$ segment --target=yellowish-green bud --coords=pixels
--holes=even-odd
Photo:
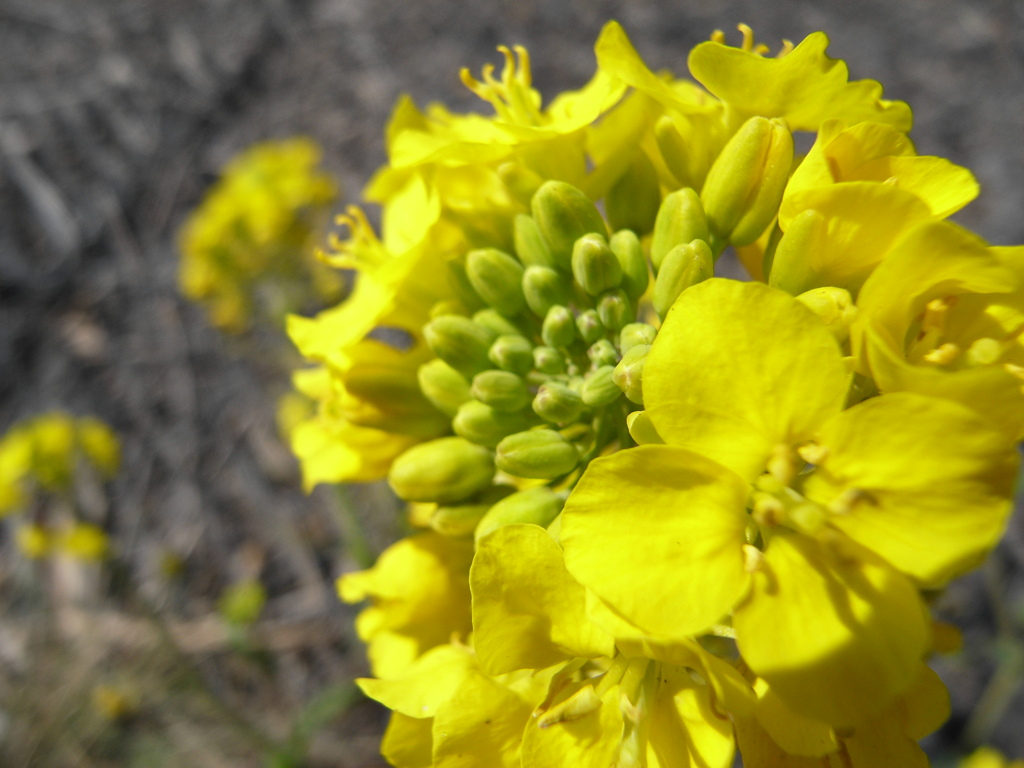
[[[664,320],[668,311],[682,292],[688,288],[712,277],[714,273],[714,257],[707,243],[702,240],[695,240],[689,243],[675,246],[665,257],[655,281],[653,296],[653,305],[660,319]]]
[[[456,414],[460,405],[470,399],[470,387],[466,379],[456,370],[440,359],[434,359],[420,366],[418,370],[418,381],[419,387],[424,396],[437,408],[450,418]]]
[[[517,335],[504,335],[497,338],[489,349],[489,360],[500,369],[520,375],[526,375],[534,368],[534,346],[524,336]]]
[[[651,258],[655,271],[660,270],[663,259],[671,249],[678,245],[698,239],[706,241],[710,239],[707,221],[701,199],[692,188],[682,188],[666,196],[662,202],[656,221],[651,243]]]
[[[502,471],[517,477],[549,480],[572,471],[579,462],[579,454],[575,447],[556,431],[549,429],[534,429],[511,435],[501,441],[497,447],[495,462]]]
[[[555,267],[555,261],[549,245],[535,219],[531,216],[524,214],[517,214],[514,220],[513,229],[514,245],[516,253],[522,263],[528,267],[534,266]]]
[[[634,311],[629,300],[621,289],[605,292],[599,299],[597,308],[598,316],[602,323],[608,330],[617,331],[635,319]]]
[[[490,450],[470,442],[461,437],[446,437],[414,446],[399,456],[393,463],[389,476],[389,483],[399,497],[407,501],[449,504],[462,501],[481,491],[490,485],[494,475],[494,460]]]
[[[476,292],[472,285],[466,272],[466,266],[463,260],[453,259],[447,262],[449,286],[457,300],[469,313],[485,306],[485,302]]]
[[[525,270],[522,281],[522,288],[527,304],[535,315],[544,318],[551,306],[558,305],[565,305],[569,302],[571,285],[567,277],[553,268],[541,266],[530,266]]]
[[[631,230],[642,235],[651,231],[659,206],[661,198],[659,182],[657,172],[651,162],[642,150],[636,149],[625,172],[609,191],[605,198],[605,208],[611,228]]]
[[[647,356],[650,350],[650,345],[636,345],[624,354],[622,360],[616,365],[613,375],[614,382],[630,401],[639,405],[643,405],[642,386],[643,367]]]
[[[614,365],[604,365],[589,373],[585,378],[581,392],[582,402],[589,407],[600,407],[615,401],[622,393],[613,380]]]
[[[576,328],[575,319],[572,313],[567,307],[556,305],[549,309],[544,319],[541,334],[545,344],[552,347],[567,347],[576,339]]]
[[[646,323],[639,322],[628,324],[620,331],[619,342],[620,351],[624,354],[633,347],[642,344],[652,344],[657,334],[657,330],[652,326]]]
[[[609,246],[619,262],[622,272],[622,278],[621,287],[629,299],[635,302],[645,293],[649,283],[649,273],[648,262],[639,239],[635,233],[629,230],[621,230],[612,235],[609,241]]]
[[[543,178],[536,173],[517,162],[508,162],[499,166],[497,170],[498,175],[512,196],[525,206],[529,206],[533,196],[543,183]]]
[[[560,382],[545,382],[539,389],[533,400],[532,407],[534,412],[546,421],[561,425],[568,424],[578,419],[583,409],[583,402],[579,393],[569,386]]]
[[[612,342],[607,339],[600,339],[588,348],[587,355],[595,367],[600,367],[606,365],[614,365],[619,361],[619,356]]]
[[[537,422],[525,411],[511,413],[499,411],[480,401],[471,399],[461,405],[452,422],[452,427],[456,434],[476,444],[488,447],[494,447],[506,436],[528,428]]]
[[[499,503],[515,492],[515,488],[507,485],[490,486],[468,503],[463,504],[439,506],[430,517],[429,524],[432,529],[444,535],[454,537],[467,537],[473,534],[478,524],[495,503]]]
[[[559,181],[549,181],[542,185],[533,198],[531,205],[534,219],[550,247],[555,264],[559,269],[570,270],[573,246],[580,237],[589,233],[606,235],[607,229],[603,219],[594,204],[584,193],[567,183]]]
[[[511,412],[522,410],[530,404],[532,398],[525,382],[521,377],[511,372],[500,370],[489,370],[478,374],[473,380],[470,392],[473,397],[498,411]]]
[[[844,344],[849,338],[849,331],[857,312],[857,308],[849,292],[841,288],[828,286],[813,289],[801,294],[796,298],[815,313],[834,335],[840,344]]]
[[[540,346],[533,349],[533,355],[534,367],[542,373],[553,375],[564,373],[566,371],[567,365],[565,357],[559,350],[549,346]]]
[[[544,485],[511,494],[493,505],[476,527],[475,538],[478,542],[485,536],[500,527],[512,524],[533,524],[545,527],[550,524],[561,511],[564,505],[565,497]]]
[[[495,248],[487,248],[471,251],[467,257],[466,270],[469,279],[477,294],[492,307],[504,315],[514,317],[524,309],[525,302],[522,290],[523,267],[517,259]]]
[[[769,285],[797,296],[818,286],[814,284],[820,279],[812,267],[812,255],[821,253],[826,244],[828,222],[822,214],[812,208],[800,213],[791,220],[788,230],[780,237],[768,268],[768,279]]]
[[[746,121],[726,145],[708,173],[701,195],[711,232],[721,241],[742,247],[755,241],[771,222],[777,213],[793,162],[793,139],[788,127],[783,120],[755,116]]]
[[[491,367],[488,352],[497,335],[491,330],[464,317],[453,315],[448,315],[434,319],[424,327],[424,337],[431,350],[444,361],[468,378]]]
[[[434,319],[446,315],[465,315],[466,311],[462,304],[455,300],[444,300],[435,303],[431,308],[429,314],[430,319]]]
[[[595,234],[588,234],[578,239],[574,245],[571,258],[573,277],[586,293],[595,297],[607,290],[617,288],[622,280],[622,269],[618,259],[603,236]]]
[[[670,173],[682,184],[688,186],[699,186],[699,180],[694,178],[691,172],[691,162],[689,156],[691,148],[687,144],[672,118],[668,115],[664,115],[655,122],[654,132],[659,151]]]
[[[344,418],[356,425],[422,437],[434,437],[445,432],[444,417],[422,393],[416,380],[405,370],[388,366],[363,365],[354,367],[346,372],[342,380],[346,390],[351,397],[344,400],[342,412]]]
[[[579,334],[586,344],[591,344],[604,335],[605,329],[599,318],[597,311],[592,309],[588,309],[580,313],[576,318],[576,324]]]
[[[474,313],[472,317],[473,322],[486,328],[493,332],[496,336],[511,335],[519,335],[522,331],[499,312],[495,309],[487,308]]]

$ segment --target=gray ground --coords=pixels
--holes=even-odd
[[[297,488],[295,469],[273,432],[273,396],[281,391],[280,350],[271,337],[226,343],[176,291],[175,231],[224,161],[253,141],[302,133],[318,139],[351,200],[383,158],[382,127],[400,92],[466,109],[479,106],[458,80],[458,68],[498,61],[497,43],[523,43],[533,55],[535,82],[546,95],[582,84],[593,71],[592,43],[605,20],[618,18],[650,65],[684,74],[686,52],[714,30],[745,21],[770,45],[823,28],[855,76],[881,80],[887,96],[912,103],[919,152],[945,156],[974,170],[983,185],[982,197],[957,218],[996,244],[1024,243],[1024,4],[1021,0],[804,2],[603,0],[486,2],[409,0],[0,0],[0,428],[39,411],[58,407],[102,416],[123,436],[127,462],[110,495],[107,524],[119,543],[123,573],[113,579],[112,621],[155,610],[178,643],[155,663],[131,643],[111,643],[90,657],[93,670],[145,669],[155,678],[142,694],[141,717],[105,740],[81,737],[71,752],[51,747],[75,720],[53,713],[78,701],[58,674],[53,699],[40,702],[24,691],[64,658],[66,645],[26,646],[33,605],[4,586],[0,644],[0,745],[18,765],[172,765],[185,754],[199,765],[260,765],[279,748],[318,691],[345,697],[346,682],[364,666],[348,627],[353,613],[332,599],[331,578],[351,563],[339,501],[323,491],[308,499]],[[953,587],[942,610],[966,628],[970,649],[941,666],[954,694],[954,718],[933,743],[940,752],[964,739],[989,737],[1016,756],[1024,756],[1024,695],[1020,657],[1024,526],[1019,519],[989,569]],[[311,765],[372,765],[383,714],[372,705],[344,700],[304,752]],[[271,592],[265,627],[244,654],[202,623],[224,585],[257,573]],[[168,707],[162,686],[185,667],[191,675],[181,707]],[[380,547],[394,531],[384,503],[368,525],[372,546]],[[167,552],[183,559],[185,571],[173,580],[161,579],[158,564]],[[983,700],[983,715],[968,719],[999,660],[1007,661]],[[1006,596],[1004,620],[988,601],[993,583]],[[25,725],[25,715],[38,709],[49,730]]]

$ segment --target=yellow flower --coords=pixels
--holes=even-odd
[[[104,559],[109,553],[110,544],[106,534],[100,527],[86,523],[76,523],[62,530],[53,536],[53,547],[74,558],[87,561],[96,561]]]
[[[975,750],[972,754],[960,761],[960,768],[1024,768],[1024,760],[1017,760],[1011,761],[999,752],[991,747],[983,746]]]

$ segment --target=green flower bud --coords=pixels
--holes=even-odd
[[[684,139],[672,118],[668,115],[664,115],[656,121],[654,128],[655,137],[659,151],[669,171],[682,186],[696,187],[700,186],[700,181],[697,177],[692,151],[693,147]]]
[[[721,241],[740,246],[751,244],[765,230],[777,213],[793,162],[793,137],[784,121],[756,116],[749,119],[728,142],[708,173],[701,195],[711,232]]]
[[[534,367],[542,373],[553,375],[564,373],[566,371],[567,365],[564,355],[555,348],[548,346],[540,346],[533,349],[533,359]]]
[[[576,321],[577,329],[580,335],[587,344],[591,344],[603,336],[605,332],[605,328],[601,322],[596,310],[589,309],[582,312],[577,316]]]
[[[603,219],[594,204],[584,193],[567,183],[559,181],[549,181],[542,185],[533,198],[531,205],[533,216],[549,246],[556,266],[567,271],[570,267],[574,243],[585,234],[594,233],[606,236],[607,229]]]
[[[612,342],[607,339],[600,339],[592,345],[587,352],[589,358],[594,366],[598,367],[606,365],[614,365],[619,361],[619,356]]]
[[[477,294],[468,277],[464,261],[457,259],[453,259],[446,262],[448,273],[448,279],[449,285],[458,302],[470,312],[481,308],[486,305],[482,298]]]
[[[598,303],[597,310],[599,318],[605,327],[612,331],[617,331],[635,319],[634,311],[629,300],[622,290],[613,290],[603,294]]]
[[[591,296],[597,296],[607,290],[616,288],[622,282],[622,269],[618,259],[612,251],[602,235],[588,234],[578,239],[574,244],[571,261],[573,275],[577,283]]]
[[[476,444],[488,447],[494,447],[506,436],[528,428],[536,422],[525,410],[512,413],[499,411],[480,401],[471,399],[462,404],[451,423],[456,434]]]
[[[473,535],[478,524],[492,507],[517,491],[512,485],[495,485],[486,489],[468,503],[439,506],[430,517],[429,524],[432,529],[444,535],[452,537],[465,537]]]
[[[515,199],[525,206],[529,206],[531,199],[543,182],[543,178],[520,163],[510,162],[500,165],[497,169],[498,176]]]
[[[683,188],[671,193],[664,198],[658,213],[651,244],[651,258],[655,271],[660,270],[662,262],[667,253],[675,246],[698,239],[706,241],[710,239],[708,224],[700,198],[693,189]]]
[[[613,381],[629,400],[639,405],[643,405],[642,388],[643,367],[651,345],[636,345],[624,354],[622,359],[616,366],[613,373]]]
[[[801,294],[820,285],[820,277],[813,266],[812,255],[821,253],[826,243],[828,223],[826,219],[819,211],[808,209],[795,216],[790,223],[788,229],[779,240],[769,265],[768,282],[771,286],[795,295]]]
[[[435,319],[424,326],[423,333],[428,346],[436,355],[465,376],[470,377],[491,367],[488,352],[497,335],[489,329],[475,323],[467,318],[454,315],[447,315]]]
[[[645,293],[649,283],[649,273],[648,262],[639,239],[634,232],[627,230],[621,230],[612,235],[609,241],[609,246],[619,261],[622,272],[622,281],[621,286],[628,298],[635,302]]]
[[[446,419],[421,392],[417,381],[404,368],[385,365],[362,365],[353,367],[342,376],[342,383],[350,397],[343,399],[341,416],[356,425],[419,437],[435,437],[447,431],[443,423]]]
[[[435,303],[431,308],[429,314],[430,319],[434,319],[446,315],[466,315],[466,311],[462,304],[455,300],[444,300]]]
[[[467,499],[490,485],[495,471],[492,451],[459,437],[446,437],[414,446],[399,456],[392,465],[389,475],[389,484],[399,497],[407,501],[449,504]]]
[[[511,435],[500,442],[497,448],[495,462],[500,470],[517,477],[549,480],[568,473],[574,469],[579,462],[579,454],[575,447],[556,431],[544,428],[526,431]]]
[[[470,399],[470,386],[464,377],[457,371],[441,359],[434,359],[420,366],[418,370],[418,379],[419,387],[424,396],[437,408],[450,418],[456,414],[460,405]]]
[[[537,317],[544,318],[551,306],[568,304],[570,296],[571,285],[567,277],[550,267],[540,266],[530,266],[525,269],[522,281],[522,289],[528,306]]]
[[[520,375],[526,375],[534,368],[534,349],[533,344],[523,336],[517,334],[499,336],[490,347],[488,355],[490,361],[501,369]]]
[[[707,243],[702,240],[695,240],[690,243],[675,246],[665,257],[655,281],[653,296],[653,305],[659,317],[663,320],[667,313],[678,297],[684,290],[713,276],[714,272],[714,258]]]
[[[486,328],[493,332],[496,336],[511,335],[517,335],[521,334],[521,330],[495,309],[487,308],[474,313],[472,317],[473,322]]]
[[[475,539],[478,543],[483,537],[500,527],[512,524],[533,524],[545,527],[550,524],[561,511],[565,501],[564,495],[552,491],[548,486],[541,486],[512,494],[494,504],[480,521],[475,530]]]
[[[643,151],[637,148],[633,153],[626,171],[608,192],[605,198],[605,208],[609,222],[613,229],[628,229],[640,234],[645,234],[651,231],[661,200],[660,186],[656,169]]]
[[[531,216],[524,214],[519,214],[515,217],[513,227],[514,247],[517,255],[522,263],[528,267],[535,266],[554,267],[556,263],[550,247],[535,219]]]
[[[533,400],[532,407],[534,412],[543,419],[552,423],[562,425],[577,421],[583,409],[583,403],[580,394],[566,384],[552,381],[544,383],[539,389]]]
[[[524,308],[525,303],[522,291],[523,266],[513,257],[495,248],[473,250],[467,255],[466,272],[475,291],[492,307],[507,316],[512,317],[520,313]]]
[[[567,347],[575,340],[576,334],[575,318],[570,310],[564,306],[554,305],[548,311],[544,319],[541,335],[545,344],[552,347]]]
[[[657,330],[652,326],[646,323],[638,322],[628,324],[621,330],[619,338],[619,345],[620,351],[624,354],[633,347],[642,344],[652,344],[657,334]]]
[[[841,288],[828,286],[813,289],[797,296],[796,299],[812,310],[830,330],[842,346],[849,338],[849,330],[858,310],[849,292]]]
[[[614,365],[604,365],[589,373],[584,380],[581,393],[583,403],[590,407],[600,407],[615,401],[622,393],[613,380]]]
[[[473,397],[498,411],[511,412],[522,410],[530,404],[532,398],[525,381],[519,376],[508,371],[490,370],[478,374],[473,380],[470,392]]]

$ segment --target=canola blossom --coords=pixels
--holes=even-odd
[[[947,219],[979,193],[972,173],[944,159],[918,155],[909,137],[911,108],[883,98],[878,82],[850,80],[845,63],[829,58],[823,32],[771,53],[744,25],[738,48],[717,33],[689,53],[690,80],[650,71],[614,21],[596,41],[597,72],[588,84],[545,105],[532,85],[527,51],[503,49],[504,68],[461,79],[495,110],[487,117],[399,101],[387,130],[388,165],[373,178],[365,196],[383,208],[379,236],[357,207],[345,215],[350,237],[336,241],[328,259],[357,273],[352,296],[313,319],[291,317],[289,334],[313,367],[298,372],[294,383],[317,407],[298,416],[290,434],[307,483],[386,480],[410,508],[411,535],[389,548],[371,569],[340,578],[341,599],[369,603],[356,622],[375,674],[360,687],[393,711],[381,751],[394,766],[729,768],[739,755],[745,768],[910,768],[929,764],[918,743],[950,714],[947,690],[925,662],[949,633],[931,620],[926,597],[980,563],[1001,536],[1009,513],[1024,427],[1024,247],[994,247]],[[746,281],[723,278],[720,260],[735,256],[750,274]],[[794,149],[793,131],[816,134],[805,156]]]

